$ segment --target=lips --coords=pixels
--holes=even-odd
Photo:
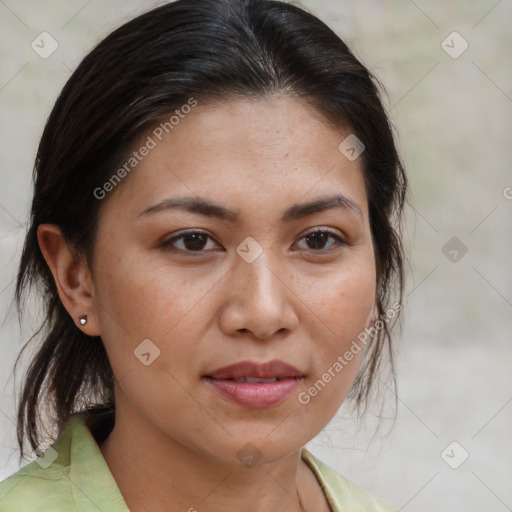
[[[274,360],[266,363],[260,364],[249,361],[240,362],[224,367],[204,376],[206,382],[217,393],[240,406],[252,408],[266,408],[278,405],[285,401],[296,388],[305,376],[300,370],[282,361]]]
[[[293,378],[299,378],[304,377],[303,373],[296,368],[280,360],[273,360],[266,363],[260,364],[249,361],[244,361],[221,368],[206,376],[213,379],[222,380],[232,379],[242,382],[261,382],[267,380],[272,381]]]

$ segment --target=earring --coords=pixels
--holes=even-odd
[[[80,316],[79,321],[79,322],[81,325],[85,325],[87,322],[87,315],[83,314],[85,315]]]

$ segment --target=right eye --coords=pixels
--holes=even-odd
[[[216,244],[212,237],[205,232],[196,230],[191,230],[165,240],[160,245],[163,249],[177,252],[190,253],[200,253],[211,252],[212,245],[209,241],[213,242],[213,245]],[[205,250],[203,249],[209,245],[210,245],[210,250]]]

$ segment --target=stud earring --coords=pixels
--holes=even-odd
[[[87,315],[83,314],[85,315],[80,316],[79,321],[81,325],[85,325],[87,322]]]

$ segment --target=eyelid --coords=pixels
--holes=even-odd
[[[328,233],[343,240],[344,242],[343,236],[338,233],[335,229],[327,227],[321,226],[316,226],[312,228],[310,228],[304,232],[300,235],[300,239],[311,234],[319,232],[326,233]]]

